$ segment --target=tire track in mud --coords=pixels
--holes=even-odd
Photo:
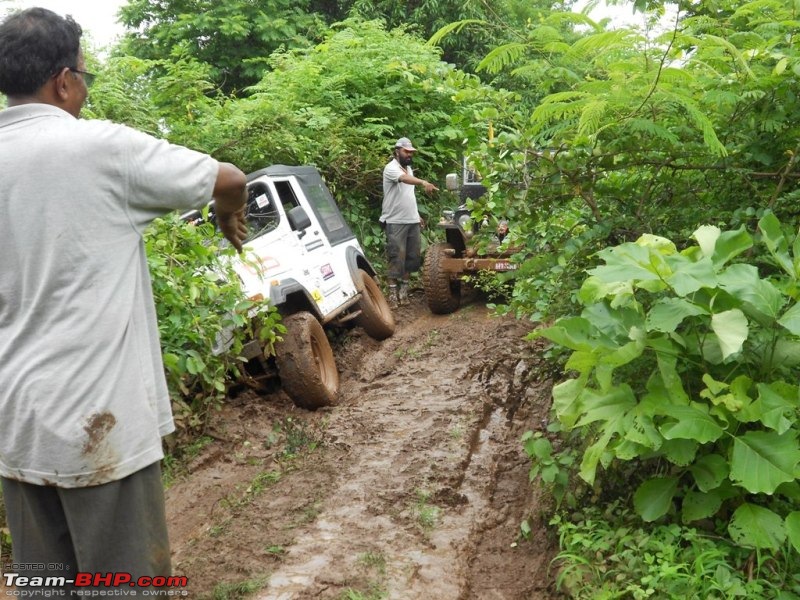
[[[381,556],[386,567],[372,586],[391,599],[433,598],[440,599],[524,597],[509,589],[485,590],[475,597],[471,572],[481,536],[504,518],[491,505],[502,450],[520,442],[511,434],[506,416],[522,402],[528,365],[520,356],[525,346],[519,339],[527,331],[517,323],[489,327],[489,339],[474,340],[464,334],[470,331],[472,318],[481,322],[476,332],[485,334],[483,321],[489,319],[481,309],[446,317],[424,313],[363,361],[355,375],[344,382],[344,403],[332,414],[327,431],[331,442],[347,444],[348,452],[335,486],[325,498],[325,507],[314,522],[301,532],[282,565],[272,573],[267,588],[256,596],[263,600],[286,600],[328,596],[358,582],[363,556]],[[533,556],[529,573],[535,572],[541,556]]]

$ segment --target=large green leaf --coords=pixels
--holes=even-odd
[[[793,511],[786,517],[785,522],[786,531],[789,539],[796,552],[800,553],[800,511]]]
[[[655,337],[647,340],[647,345],[655,351],[661,382],[665,390],[669,395],[672,403],[679,404],[688,404],[688,396],[684,388],[680,375],[677,370],[677,358],[681,351],[676,343],[669,338],[665,337]],[[648,389],[650,384],[648,381]]]
[[[713,288],[717,286],[716,275],[713,264],[710,258],[704,257],[696,261],[691,260],[682,255],[674,255],[665,258],[672,272],[666,279],[667,283],[672,287],[678,296],[684,297],[705,287]]]
[[[778,319],[778,323],[795,335],[800,335],[800,303],[795,303]]]
[[[579,470],[579,476],[590,485],[594,485],[597,466],[601,459],[607,451],[608,446],[614,436],[620,433],[624,419],[624,415],[620,415],[616,420],[606,424],[598,440],[589,446],[584,453]]]
[[[758,394],[757,400],[735,415],[743,422],[754,422],[759,421],[779,434],[787,431],[797,422],[796,411],[798,406],[797,397],[797,386],[791,386],[782,382],[775,382],[769,385],[761,383],[757,384]]]
[[[653,421],[652,417],[648,414],[634,414],[630,425],[626,430],[624,434],[625,439],[642,447],[652,450],[656,450],[660,448],[664,441],[663,437],[658,431]],[[639,413],[643,402],[633,411]]]
[[[636,399],[630,387],[625,383],[602,392],[596,391],[588,387],[583,391],[582,402],[584,410],[583,415],[575,426],[579,427],[599,421],[612,422],[624,417],[627,412],[636,406]]]
[[[610,283],[621,281],[659,281],[661,277],[651,264],[650,250],[646,247],[631,243],[627,243],[601,250],[598,254],[604,260],[606,264],[587,271],[603,282]]]
[[[661,427],[661,434],[667,439],[683,439],[694,440],[702,444],[715,441],[721,437],[724,432],[723,428],[706,412],[697,404],[690,406],[670,406],[662,407],[662,413],[675,419],[675,421],[666,423]]]
[[[612,308],[605,302],[599,302],[585,307],[580,316],[588,321],[598,331],[607,336],[601,340],[605,343],[607,338],[609,348],[618,345],[613,341],[621,339],[626,340],[630,338],[630,330],[635,327],[643,328],[644,318],[641,312],[641,308],[623,307]]]
[[[800,342],[794,339],[784,338],[779,338],[772,349],[771,360],[772,365],[779,365],[784,368],[791,369],[800,365]]]
[[[757,548],[779,549],[786,539],[786,531],[783,521],[780,516],[767,508],[749,503],[744,503],[735,511],[729,524],[728,530],[732,540],[741,546]]]
[[[646,326],[648,331],[670,332],[674,332],[683,320],[687,317],[708,314],[706,310],[683,298],[663,298],[653,305],[646,318]]]
[[[696,230],[692,235],[698,243],[704,256],[711,258],[714,253],[716,243],[721,233],[720,228],[712,225],[703,225]]]
[[[734,231],[726,231],[722,232],[716,242],[712,259],[714,265],[718,268],[749,249],[753,246],[753,239],[743,226],[739,229]]]
[[[596,365],[600,357],[598,353],[583,351],[574,351],[570,356],[565,365],[565,371],[576,371],[583,374],[589,374]]]
[[[622,346],[616,350],[602,356],[598,362],[595,374],[602,391],[606,391],[610,389],[612,385],[613,375],[614,370],[618,367],[629,363],[639,357],[643,353],[645,346],[642,342],[637,341],[633,341]]]
[[[734,438],[730,478],[752,493],[760,493],[773,494],[781,483],[793,481],[800,456],[795,431],[791,430],[781,434],[770,432],[752,431]]]
[[[698,448],[698,443],[693,440],[677,438],[666,440],[663,444],[660,450],[669,461],[674,464],[683,467],[687,467],[694,461]]]
[[[683,523],[688,523],[713,516],[719,509],[723,500],[719,492],[705,492],[690,490],[684,496],[681,509],[681,517]]]
[[[788,253],[788,244],[777,218],[773,213],[768,213],[759,220],[758,226],[763,240],[769,251],[778,264],[793,278],[797,278],[798,274],[795,268],[794,263]]]
[[[632,281],[622,281],[606,282],[595,276],[589,276],[583,283],[578,293],[578,297],[581,302],[586,305],[599,302],[607,298],[612,299],[614,305],[627,304],[626,299],[633,299],[634,291]]]
[[[660,477],[650,479],[641,484],[634,494],[634,508],[644,521],[651,522],[656,520],[669,512],[672,506],[673,499],[677,490],[678,483],[678,479],[674,477]]]
[[[740,309],[733,309],[712,315],[712,328],[717,337],[722,354],[723,360],[741,350],[744,342],[747,339],[749,330],[747,319]]]
[[[719,454],[708,454],[698,458],[689,469],[692,474],[699,489],[703,492],[708,492],[717,488],[729,477],[729,466],[727,460]]]
[[[643,247],[650,248],[656,251],[660,254],[666,255],[677,254],[677,248],[674,242],[664,237],[646,233],[641,235],[636,241],[635,244]]]
[[[537,330],[532,333],[532,337],[544,337],[558,344],[574,350],[586,351],[591,352],[596,345],[596,341],[592,339],[591,333],[593,329],[592,324],[587,320],[580,317],[572,317],[560,319],[553,326]]]
[[[553,408],[562,424],[568,429],[573,428],[581,413],[581,396],[585,388],[587,382],[588,376],[584,374],[575,379],[570,379],[556,385],[552,388],[553,402]]]
[[[719,274],[718,278],[720,287],[738,299],[751,305],[758,311],[774,319],[777,318],[786,301],[780,291],[770,282],[760,278],[758,271],[754,265],[736,264],[729,267]]]

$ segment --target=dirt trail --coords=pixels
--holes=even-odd
[[[224,585],[231,596],[265,600],[324,599],[542,600],[556,598],[548,568],[553,550],[541,527],[539,501],[527,482],[528,463],[518,441],[524,430],[541,426],[549,404],[549,383],[536,381],[539,359],[532,345],[522,339],[530,324],[492,317],[477,303],[449,316],[432,316],[419,297],[398,312],[398,329],[393,337],[379,344],[355,329],[334,344],[343,387],[341,405],[313,412],[297,410],[280,390],[258,396],[251,392],[242,394],[213,419],[213,440],[192,463],[189,472],[168,490],[167,501],[175,574],[188,576],[191,597],[220,597]],[[530,517],[535,531],[530,540],[519,539],[520,521]]]

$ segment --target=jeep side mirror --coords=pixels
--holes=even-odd
[[[180,215],[180,219],[184,222],[188,224],[192,224],[197,225],[203,223],[202,211],[194,209],[196,210],[191,210]]]
[[[452,192],[459,190],[458,182],[458,178],[457,174],[453,173],[446,174],[446,189]]]
[[[300,206],[296,206],[288,211],[287,216],[290,226],[292,230],[300,232],[301,238],[305,233],[306,229],[311,226],[311,221],[304,208]]]

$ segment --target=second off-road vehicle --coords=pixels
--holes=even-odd
[[[445,241],[432,244],[426,251],[423,268],[422,277],[426,301],[431,311],[438,314],[448,314],[458,309],[461,301],[462,278],[466,275],[473,275],[482,271],[497,272],[515,271],[519,266],[510,259],[517,249],[503,247],[501,243],[508,230],[508,224],[501,218],[491,240],[478,245],[476,235],[486,224],[475,222],[466,203],[471,198],[478,198],[486,191],[484,186],[477,180],[474,173],[468,169],[465,161],[463,169],[461,186],[457,174],[447,174],[447,190],[459,193],[460,207],[444,211],[436,226],[444,230]]]

